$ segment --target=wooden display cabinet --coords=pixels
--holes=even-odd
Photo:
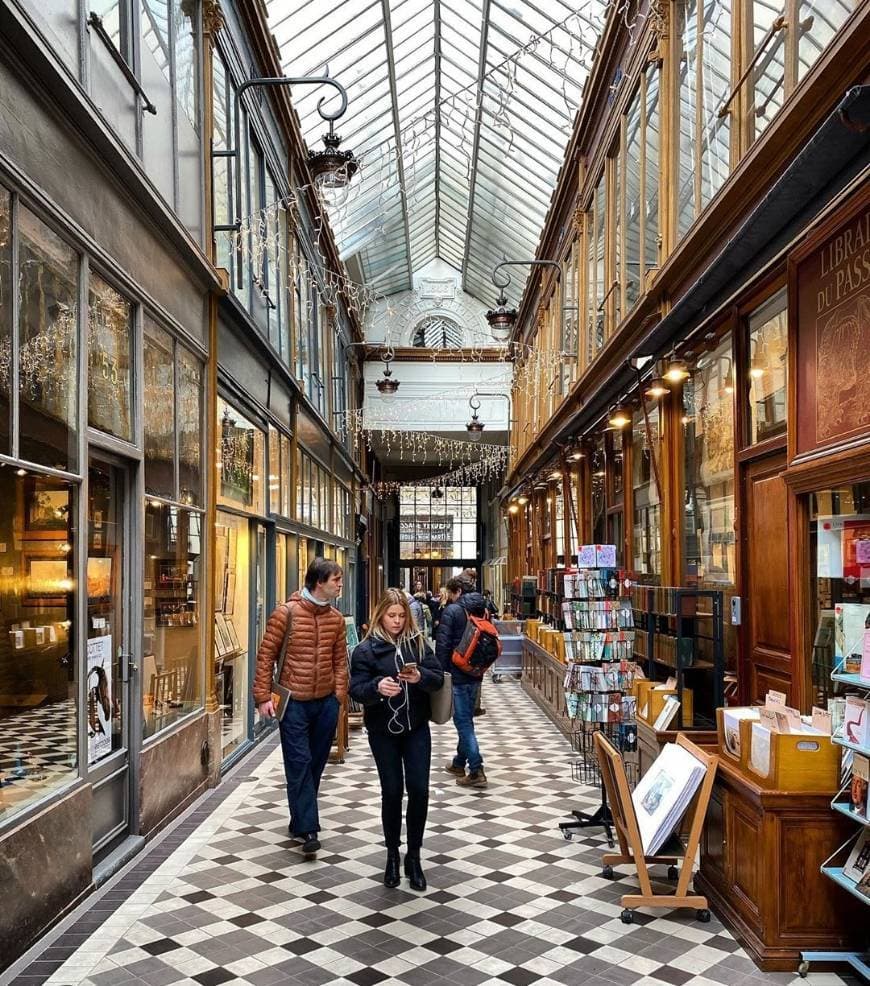
[[[655,730],[653,726],[638,715],[637,724],[639,777],[643,776],[658,756],[665,744],[675,742],[678,735],[683,734],[694,743],[709,752],[716,752],[717,736],[716,731],[702,730]]]
[[[822,875],[820,865],[846,840],[852,829],[845,818],[829,810],[833,791],[795,793],[765,789],[746,777],[736,765],[721,757],[702,839],[700,869],[694,880],[697,891],[707,896],[711,907],[744,946],[758,966],[765,971],[792,971],[799,965],[801,949],[842,949],[857,943],[857,912],[847,894]]]
[[[525,690],[547,714],[565,735],[570,735],[572,722],[568,719],[564,691],[564,681],[567,667],[535,642],[524,636],[522,644],[522,658],[523,664],[522,685]]]

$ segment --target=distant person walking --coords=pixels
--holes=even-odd
[[[347,695],[347,667],[345,625],[343,617],[331,604],[341,594],[343,573],[338,563],[318,557],[311,562],[306,573],[303,588],[275,608],[269,619],[257,656],[253,693],[260,715],[265,718],[275,715],[271,689],[273,669],[286,643],[286,654],[280,684],[290,689],[291,698],[279,725],[290,815],[289,832],[302,841],[302,854],[312,858],[320,848],[317,794],[335,732],[341,703]]]
[[[436,656],[442,670],[451,672],[453,695],[453,720],[458,736],[457,753],[445,770],[456,776],[458,785],[475,788],[485,788],[488,782],[483,767],[483,759],[475,732],[473,717],[481,686],[481,679],[465,673],[453,664],[452,655],[462,639],[470,611],[476,616],[485,617],[486,611],[483,596],[473,590],[473,586],[461,577],[453,577],[446,584],[448,603],[442,613],[436,635]]]
[[[401,589],[386,589],[371,617],[369,634],[352,652],[350,696],[364,706],[364,718],[370,746],[377,766],[382,792],[382,821],[387,854],[383,884],[391,888],[399,885],[402,808],[405,789],[408,796],[406,823],[407,852],[404,867],[412,889],[422,891],[428,886],[419,861],[427,814],[431,756],[430,713],[430,693],[443,687],[443,673],[422,635],[414,626],[406,595]]]

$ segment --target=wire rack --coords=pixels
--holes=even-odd
[[[600,786],[601,776],[597,758],[595,754],[593,737],[596,732],[602,732],[622,754],[630,786],[634,788],[639,778],[639,768],[637,750],[637,728],[634,719],[617,723],[594,723],[582,722],[576,723],[570,737],[574,753],[570,765],[572,779],[577,783],[589,786]]]

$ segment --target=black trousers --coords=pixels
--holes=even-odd
[[[431,756],[431,736],[428,721],[410,732],[396,735],[370,731],[368,739],[378,770],[382,793],[382,821],[386,847],[397,850],[401,842],[401,831],[403,796],[407,789],[408,801],[406,819],[406,832],[408,853],[420,853],[428,809],[429,780]]]

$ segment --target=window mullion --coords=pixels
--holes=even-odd
[[[703,39],[704,21],[703,17],[704,5],[700,0],[697,4],[697,11],[695,71],[695,152],[693,182],[694,190],[694,197],[693,220],[699,215],[701,210],[703,151],[703,66],[704,50]]]

